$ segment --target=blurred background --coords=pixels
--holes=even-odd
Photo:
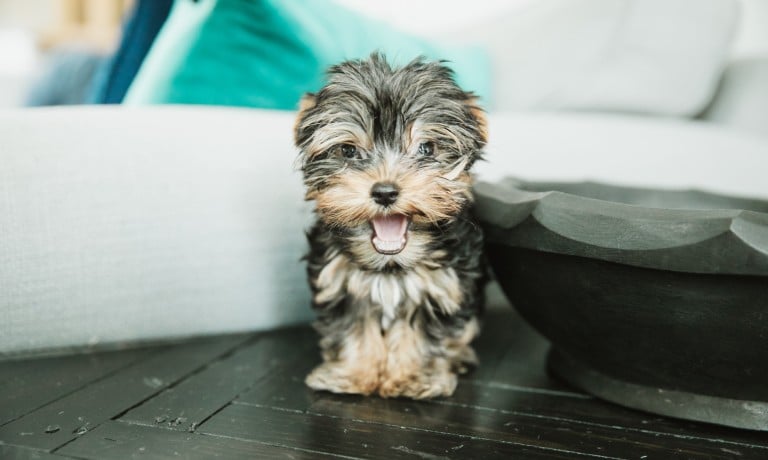
[[[595,0],[491,0],[473,3],[432,0],[398,0],[383,2],[340,0],[319,4],[328,14],[316,18],[319,24],[328,23],[334,9],[344,8],[343,17],[393,27],[401,36],[387,29],[386,43],[370,42],[370,48],[388,48],[404,37],[422,40],[415,48],[432,56],[434,46],[473,46],[487,60],[479,64],[455,57],[465,51],[450,48],[441,57],[456,61],[460,78],[466,73],[463,66],[486,66],[489,81],[467,76],[492,110],[567,109],[626,111],[692,117],[700,116],[717,98],[715,86],[728,76],[742,85],[754,85],[753,80],[768,80],[768,0],[685,1],[681,0],[636,2]],[[200,26],[201,21],[213,22],[227,13],[220,3],[244,10],[244,16],[286,14],[251,5],[265,2],[212,1],[172,0],[0,0],[0,107],[39,105],[122,102],[132,84],[139,86],[131,100],[138,102],[182,102],[256,106],[270,106],[270,102],[237,101],[182,95],[175,89],[160,90],[156,68],[147,68],[135,83],[134,79],[154,44],[157,56],[174,41],[177,29],[199,27],[196,37],[186,36],[189,59],[199,59],[189,43],[212,40]],[[598,79],[601,86],[614,94],[600,97],[570,95],[564,80]],[[655,92],[680,97],[680,92],[690,95],[689,99],[657,104],[632,100],[636,84],[647,88],[633,99]],[[178,62],[174,69],[164,68],[166,79],[174,79],[173,86],[185,85],[183,75],[191,72]],[[638,62],[615,64],[636,51],[658,54],[631,58]],[[238,46],[236,39],[218,44],[221,53],[229,53],[227,45]],[[731,99],[722,103],[725,111],[736,112]],[[764,89],[753,97],[764,103],[768,98]],[[737,124],[755,127],[755,120],[736,120]],[[618,78],[637,79],[640,83],[616,82]],[[307,17],[290,27],[308,26]],[[580,90],[587,94],[596,90],[584,85]],[[718,113],[711,118],[733,121]],[[356,50],[347,50],[339,56],[354,54]],[[622,34],[610,29],[623,26]],[[275,108],[290,108],[282,102]]]

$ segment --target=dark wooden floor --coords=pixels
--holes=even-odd
[[[145,459],[186,458],[202,459],[305,458],[402,458],[425,459],[448,458],[623,458],[646,459],[669,458],[768,459],[768,435],[657,417],[601,402],[548,377],[544,366],[547,344],[509,309],[488,314],[483,335],[477,345],[483,365],[461,381],[454,397],[427,402],[316,394],[304,387],[303,376],[318,360],[313,332],[307,327],[260,334],[216,337],[181,344],[77,356],[1,362],[0,371],[0,459]]]

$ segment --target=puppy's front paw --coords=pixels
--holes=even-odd
[[[343,363],[323,363],[315,368],[305,379],[305,383],[314,390],[338,393],[369,395],[375,392],[379,385],[379,374],[375,369],[367,368],[363,366],[352,367]]]
[[[457,385],[457,379],[456,374],[449,372],[437,372],[439,373],[426,374],[396,375],[385,378],[379,388],[379,395],[384,398],[405,397],[415,399],[426,399],[443,396],[451,396]]]

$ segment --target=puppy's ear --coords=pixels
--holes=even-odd
[[[488,140],[488,132],[486,112],[478,105],[476,96],[470,94],[465,102],[472,116],[476,121],[480,138],[483,144],[486,144]]]
[[[299,103],[298,114],[294,126],[294,139],[296,144],[299,145],[302,141],[300,134],[301,123],[307,114],[309,110],[315,107],[316,103],[316,96],[311,93],[306,93],[302,98]]]

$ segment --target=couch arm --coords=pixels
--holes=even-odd
[[[292,115],[284,112],[186,107],[159,107],[135,109],[105,106],[72,108],[28,109],[0,112],[0,318],[0,355],[65,347],[269,328],[310,318],[309,297],[301,257],[305,249],[304,229],[310,216],[298,173],[293,170]]]

